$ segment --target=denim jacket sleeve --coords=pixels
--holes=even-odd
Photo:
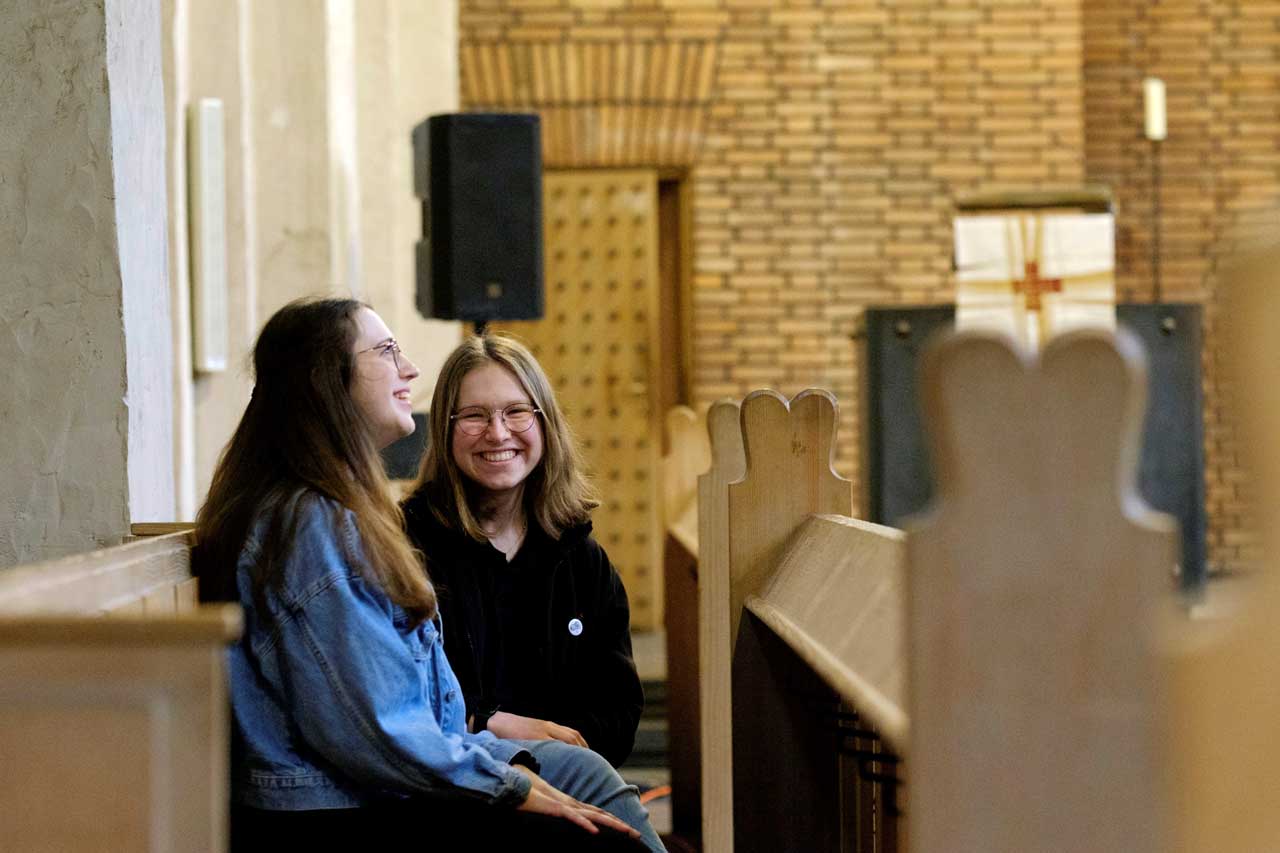
[[[464,743],[476,744],[489,752],[492,756],[505,763],[510,763],[515,756],[522,754],[529,758],[533,758],[528,750],[509,740],[500,739],[488,731],[477,733],[463,733],[462,738]]]
[[[381,588],[365,579],[347,556],[360,553],[358,534],[349,512],[340,509],[340,525],[328,501],[314,501],[303,512],[285,572],[288,587],[277,601],[282,611],[275,642],[285,692],[300,734],[317,751],[352,778],[372,788],[408,793],[438,791],[445,785],[465,789],[496,803],[517,805],[527,797],[531,781],[505,761],[520,749],[509,743],[451,732],[441,725],[446,700],[444,679],[453,682],[438,633],[429,625],[420,649],[410,647],[395,622],[395,608]]]

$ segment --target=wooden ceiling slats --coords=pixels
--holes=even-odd
[[[714,41],[654,42],[472,42],[461,47],[462,99],[466,110],[533,111],[543,116],[543,156],[546,167],[577,167],[643,165],[678,168],[691,165],[701,143],[718,55]]]

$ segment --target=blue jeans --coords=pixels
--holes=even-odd
[[[529,750],[541,765],[539,775],[555,788],[585,803],[597,806],[609,812],[640,832],[642,841],[653,853],[667,853],[649,821],[648,814],[640,802],[638,789],[624,781],[614,768],[603,758],[593,751],[554,740],[518,740],[513,742]]]

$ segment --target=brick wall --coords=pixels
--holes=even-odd
[[[1122,299],[1150,298],[1149,150],[1141,135],[1141,78],[1150,72],[1167,79],[1170,103],[1170,138],[1163,148],[1163,277],[1166,297],[1206,302],[1208,328],[1205,371],[1211,561],[1229,563],[1247,556],[1232,433],[1222,414],[1228,391],[1218,374],[1213,249],[1231,219],[1263,206],[1280,184],[1280,121],[1275,94],[1280,4],[1266,0],[826,0],[461,0],[461,38],[474,41],[637,40],[716,39],[720,56],[703,146],[694,169],[694,385],[699,403],[769,385],[789,394],[811,384],[833,389],[842,403],[838,469],[858,481],[860,359],[852,339],[866,306],[951,301],[951,217],[955,195],[971,190],[1108,182],[1118,196],[1118,283]]]
[[[1233,235],[1276,206],[1280,181],[1280,3],[1263,0],[1135,0],[1125,3],[1083,0],[1086,177],[1112,186],[1118,201],[1117,284],[1121,299],[1145,301],[1153,298],[1152,240],[1153,236],[1152,146],[1142,135],[1142,78],[1149,75],[1164,78],[1168,91],[1169,136],[1160,149],[1160,275],[1164,299],[1202,303],[1205,307],[1204,377],[1207,504],[1210,566],[1231,566],[1249,562],[1255,555],[1244,517],[1244,473],[1239,462],[1229,416],[1231,390],[1221,371],[1217,266]]]
[[[695,362],[696,391],[703,400],[770,384],[789,394],[811,383],[831,388],[843,403],[838,469],[858,479],[860,360],[851,339],[866,305],[947,301],[950,297],[951,217],[955,193],[983,186],[1079,183],[1083,176],[1079,21],[1074,2],[983,9],[979,2],[948,5],[899,1],[813,8],[729,9],[706,146],[694,175],[696,209],[694,303],[698,335]]]
[[[835,3],[759,0],[462,0],[460,11],[462,41],[717,39],[720,57],[703,149],[694,169],[694,388],[699,403],[769,385],[789,394],[813,384],[835,391],[842,407],[837,468],[858,479],[860,364],[852,337],[867,306],[949,301],[952,199],[959,192],[980,188],[1080,183],[1085,178],[1081,92],[1082,46],[1079,0],[1024,2],[893,0]]]

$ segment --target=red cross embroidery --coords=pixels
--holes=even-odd
[[[1025,266],[1025,278],[1013,283],[1015,292],[1026,293],[1026,309],[1032,311],[1039,311],[1041,307],[1041,293],[1046,292],[1062,292],[1063,279],[1041,279],[1039,274],[1037,261],[1026,261]]]

